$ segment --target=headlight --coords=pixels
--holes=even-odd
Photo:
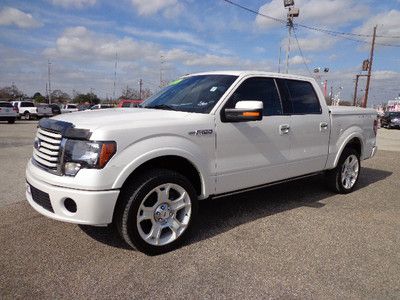
[[[65,175],[75,176],[80,169],[85,168],[94,168],[99,169],[103,168],[115,153],[116,151],[116,142],[96,142],[90,141],[72,140],[68,139],[65,143],[64,150],[64,156],[63,160],[64,164],[64,171]]]

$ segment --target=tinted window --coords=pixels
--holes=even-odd
[[[291,80],[285,80],[288,92],[292,103],[293,113],[296,114],[321,114],[321,107],[317,96],[311,83],[303,81]]]
[[[274,80],[271,78],[255,77],[246,80],[239,86],[228,101],[228,102],[225,108],[234,108],[238,101],[250,100],[261,101],[263,102],[263,116],[272,115],[282,115],[282,109],[278,92],[277,91]]]
[[[1,102],[0,103],[0,107],[13,107],[11,103]]]
[[[122,107],[130,107],[130,104],[132,103],[128,102],[123,102],[122,105]]]
[[[21,105],[21,107],[35,107],[33,103],[29,102],[22,102]]]
[[[236,76],[226,75],[197,75],[179,79],[178,79],[162,90],[145,101],[141,106],[146,108],[167,109],[182,111],[201,113],[209,113],[222,96],[237,78]]]

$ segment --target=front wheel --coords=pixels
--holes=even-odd
[[[327,171],[326,176],[327,185],[335,192],[345,194],[352,192],[357,184],[361,168],[360,163],[360,158],[358,152],[352,148],[345,148],[339,160],[337,167],[334,169]]]
[[[182,175],[173,171],[161,169],[156,169],[148,172],[126,185],[121,192],[121,195],[116,208],[116,213],[114,218],[114,222],[121,236],[130,246],[150,255],[154,255],[164,253],[177,248],[185,239],[189,234],[196,219],[198,207],[197,195],[191,183]]]

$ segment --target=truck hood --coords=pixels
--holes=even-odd
[[[136,108],[116,108],[114,109],[102,109],[98,110],[67,113],[54,117],[51,119],[72,123],[76,128],[87,129],[91,131],[101,128],[111,128],[117,126],[121,126],[135,122],[154,124],[162,124],[168,121],[185,119],[190,114],[186,112],[156,109]]]

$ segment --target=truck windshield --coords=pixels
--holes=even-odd
[[[209,113],[221,97],[237,78],[237,76],[225,75],[197,75],[184,78],[182,78],[172,82],[158,93],[154,95],[141,104],[140,107],[148,108],[174,110],[201,113]]]

